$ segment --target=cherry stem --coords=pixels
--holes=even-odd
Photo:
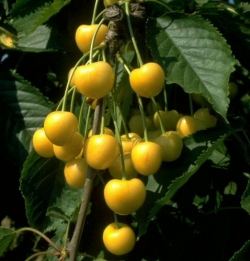
[[[128,64],[126,62],[123,57],[119,54],[117,54],[116,57],[118,62],[122,63],[124,67],[128,74],[129,76],[131,72],[132,69],[133,71],[133,68]],[[121,109],[119,105],[117,104],[119,103],[116,103],[119,110],[120,114],[122,118],[124,128],[126,136],[127,139],[131,139],[130,138],[128,134],[128,130],[126,125],[125,120],[121,111]]]
[[[40,236],[49,243],[49,245],[57,251],[60,252],[60,250],[54,242],[44,234],[38,230],[37,230],[33,228],[28,227],[24,227],[19,229],[15,232],[18,233],[20,233],[24,231],[30,231],[39,235]]]
[[[147,143],[148,139],[147,129],[146,126],[145,115],[143,107],[143,105],[141,97],[137,94],[137,98],[140,112],[142,120],[143,127],[144,133],[144,139]]]
[[[116,55],[118,62],[122,63],[124,67],[124,68],[127,72],[130,76],[131,70],[133,70],[133,68],[130,68],[132,67],[128,65],[125,61],[123,57],[119,54],[120,55]]]
[[[103,99],[102,108],[101,124],[100,129],[100,134],[104,134],[105,132],[105,112],[106,104],[105,99]]]
[[[64,95],[62,99],[59,103],[56,109],[57,111],[62,105],[62,111],[65,111],[66,109],[66,102],[68,94],[69,94],[77,87],[72,87],[70,90],[70,83],[74,74],[74,73],[77,68],[84,60],[90,53],[89,51],[88,53],[84,54],[78,61],[73,68],[73,69],[68,79],[65,90]],[[102,50],[104,47],[100,45],[92,49],[92,51],[96,51],[91,57],[93,58],[99,54],[101,48]],[[88,62],[86,64],[90,62],[88,60]]]
[[[116,55],[117,60],[124,65],[124,67],[126,66],[127,68],[124,68],[128,71],[129,75],[131,70],[132,71],[134,69],[131,65],[131,64],[127,62],[123,56],[122,56],[120,52],[119,51]]]
[[[124,117],[124,115],[123,115],[119,104],[116,102],[117,109],[119,110],[119,114],[122,120],[123,127],[125,132],[126,138],[126,139],[130,139],[128,132],[128,130]]]
[[[86,180],[84,187],[82,201],[80,208],[78,217],[74,232],[69,246],[69,253],[70,261],[75,261],[78,252],[80,241],[82,234],[86,218],[89,203],[96,171],[94,171],[89,165],[88,170],[88,172]],[[95,110],[93,123],[92,134],[94,135],[100,131],[100,125],[101,115],[102,105],[103,99],[99,99]]]
[[[98,21],[99,18],[102,17],[106,10],[107,9],[105,9],[101,11],[96,17],[94,22]]]
[[[64,246],[66,250],[66,246],[68,241],[68,236],[70,228],[71,222],[70,220],[67,225],[66,231],[64,237]]]
[[[163,88],[164,102],[164,110],[167,111],[168,111],[168,107],[167,94],[166,88],[167,87]]]
[[[94,24],[95,22],[97,10],[98,5],[99,1],[100,0],[95,0],[95,5],[94,6],[92,19],[91,24]]]
[[[92,58],[88,60],[85,64],[85,65],[90,64],[93,59],[94,58],[98,55],[100,54],[100,50],[103,50],[104,46],[105,45],[100,45],[94,48],[93,47],[93,51],[97,50],[96,51],[91,57]],[[90,54],[90,53],[91,52],[87,53]]]
[[[137,98],[140,112],[142,119],[143,126],[144,132],[144,137],[145,141],[148,141],[148,137],[147,130],[146,126],[145,115],[142,102],[141,98],[137,93]],[[117,56],[118,61],[122,63],[128,74],[132,73],[131,72],[129,67],[122,57],[121,56]]]
[[[86,253],[80,253],[79,251],[79,255],[90,258],[90,259],[94,260],[98,260],[98,258],[93,256]],[[104,258],[103,261],[105,261]],[[101,258],[101,260],[102,260],[102,259]]]
[[[72,94],[70,108],[70,112],[73,112],[74,111],[74,107],[76,94],[76,88],[73,88],[73,93]]]
[[[62,98],[59,102],[56,108],[56,111],[60,110],[60,108],[64,107],[62,106],[64,101],[64,98]],[[73,91],[75,87],[73,87],[68,91],[67,95],[71,94]]]
[[[190,114],[192,117],[194,113],[193,108],[193,103],[192,99],[191,94],[188,95],[189,99],[190,113]]]
[[[131,23],[130,14],[130,12],[129,7],[130,3],[131,2],[127,1],[125,3],[125,12],[126,14],[128,27],[131,38],[136,54],[140,67],[143,65],[143,62],[137,45],[134,34]]]
[[[66,110],[66,106],[67,96],[69,92],[70,84],[71,81],[73,77],[74,73],[76,69],[82,62],[86,57],[89,54],[87,53],[81,57],[77,62],[73,68],[73,69],[69,77],[65,90],[64,94],[62,107],[62,111],[65,111]]]
[[[111,115],[113,119],[113,121],[115,128],[116,137],[118,141],[119,145],[121,159],[122,169],[122,179],[125,180],[126,180],[126,174],[125,165],[123,149],[122,143],[120,135],[120,131],[117,123],[117,117],[116,117],[114,112],[113,109],[112,105],[116,105],[114,103],[110,105],[111,110],[110,108]]]
[[[100,28],[104,21],[104,19],[102,19],[98,25],[97,29],[96,29],[91,42],[90,51],[90,63],[94,62],[93,61],[93,57],[94,43],[96,39],[97,34]],[[102,46],[101,46],[102,48],[104,47]]]
[[[25,261],[29,261],[33,259],[38,256],[44,255],[48,256],[47,255],[55,256],[57,255],[53,252],[47,251],[41,251],[43,252],[39,252],[32,255],[26,259],[25,260]]]
[[[114,213],[115,227],[117,230],[120,228],[117,215],[114,211]]]
[[[78,120],[78,129],[79,133],[83,134],[83,132],[82,128],[81,130],[83,115],[84,109],[86,102],[86,98],[87,97],[83,96],[83,100],[81,104],[79,115]],[[85,136],[83,135],[84,137],[85,139]]]
[[[88,130],[89,122],[92,108],[91,110],[91,106],[89,106],[88,109],[86,120],[84,134],[84,138],[87,139],[88,135]]]
[[[158,115],[160,127],[161,129],[162,134],[163,136],[166,132],[163,125],[162,118],[159,111],[157,107],[157,104],[154,97],[151,98],[151,99],[155,107],[157,115]]]
[[[104,47],[102,50],[102,57],[103,61],[107,62],[107,59]]]

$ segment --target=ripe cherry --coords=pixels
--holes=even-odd
[[[144,141],[137,144],[132,148],[131,154],[131,158],[134,166],[137,171],[141,174],[147,176],[155,174],[157,172],[161,165],[162,159],[162,151],[161,146],[153,142],[148,141]]]
[[[58,146],[62,146],[69,142],[72,138],[78,127],[78,121],[76,117],[73,113],[66,111],[54,111],[47,115],[45,119],[44,124],[44,130],[47,137],[52,143]]]
[[[150,98],[154,97],[160,93],[164,86],[165,80],[165,75],[163,70],[159,64],[152,62],[150,62],[143,65],[139,68],[132,70],[129,77],[130,83],[133,90],[139,95],[143,97]]]
[[[98,135],[93,135],[86,140],[84,145],[84,149],[83,153],[87,163],[94,169],[103,170],[110,167],[113,164],[120,153],[120,149],[119,144],[115,137],[112,136],[107,134],[100,134]]]
[[[136,211],[141,207],[145,200],[146,196],[146,189],[144,184],[139,178],[134,178],[129,180],[121,179],[113,179],[108,182],[105,186],[104,191],[104,196],[106,203],[111,210],[118,214],[123,215],[128,215]]]

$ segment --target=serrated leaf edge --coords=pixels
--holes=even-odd
[[[144,230],[140,232],[140,236],[142,236],[146,231],[148,225],[152,219],[160,210],[163,205],[167,204],[170,200],[175,194],[181,186],[178,189],[171,193],[171,189],[173,185],[181,179],[185,181],[181,184],[183,185],[196,173],[201,166],[209,157],[216,148],[219,147],[222,142],[233,133],[229,132],[222,135],[207,148],[197,159],[191,167],[191,169],[187,172],[183,173],[182,176],[179,177],[172,181],[168,188],[168,191],[165,196],[161,198],[156,201],[154,207],[149,211],[149,215],[147,218],[146,224],[144,226]]]
[[[38,88],[32,85],[31,82],[30,82],[24,78],[19,74],[17,73],[13,70],[10,71],[10,72],[13,77],[18,81],[23,84],[28,86],[34,90],[35,92],[36,90],[36,95],[40,95],[39,96],[44,98],[45,100],[46,101],[47,101],[51,108],[53,106],[53,102],[50,101],[49,98],[43,95]]]
[[[240,252],[244,250],[244,248],[248,245],[249,248],[250,246],[250,240],[248,240],[248,242],[247,240],[243,246],[242,246],[240,250],[236,251],[232,257],[231,257],[229,261],[237,261],[233,259],[237,258],[237,255],[241,253]]]

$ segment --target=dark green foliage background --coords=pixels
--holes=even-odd
[[[250,99],[249,95],[250,77],[249,49],[250,35],[249,25],[250,17],[250,4],[236,0],[235,4],[204,1],[162,1],[173,10],[165,9],[152,2],[145,2],[148,13],[146,28],[145,44],[148,48],[149,59],[159,62],[163,67],[167,76],[168,104],[169,109],[177,109],[180,113],[190,114],[188,93],[202,93],[219,117],[217,129],[203,131],[184,139],[184,148],[181,157],[174,163],[163,163],[158,173],[150,178],[142,178],[147,187],[147,200],[141,209],[130,217],[118,217],[121,222],[131,223],[139,238],[133,252],[121,257],[115,257],[105,250],[101,237],[104,227],[113,220],[113,215],[104,203],[102,183],[97,180],[91,198],[91,204],[79,251],[108,260],[151,261],[201,261],[248,261],[250,253],[250,216],[249,181],[250,173],[249,141]],[[74,221],[81,200],[82,190],[74,190],[65,185],[62,172],[63,167],[61,162],[54,158],[48,160],[40,157],[32,150],[31,138],[35,129],[42,126],[44,118],[54,108],[63,95],[69,70],[82,55],[75,45],[74,35],[76,28],[81,24],[88,24],[91,20],[94,1],[82,0],[68,0],[40,1],[22,0],[13,1],[3,0],[0,4],[0,27],[16,30],[19,37],[19,47],[12,50],[1,45],[0,80],[0,154],[0,194],[1,200],[0,221],[7,215],[13,220],[13,228],[31,226],[47,233],[57,245],[62,245],[62,239],[68,220]],[[0,260],[23,261],[31,254],[36,241],[34,236],[25,234],[15,248],[6,250]],[[0,229],[0,254],[4,253],[5,248],[13,238],[13,231]],[[125,101],[121,104],[124,114],[127,118],[134,104],[131,99],[132,92],[127,89]],[[228,81],[235,81],[239,87],[238,97],[230,101],[228,97]],[[118,91],[127,79],[125,75],[119,71],[117,86]],[[36,246],[44,251],[48,246],[39,240]],[[111,177],[107,171],[102,176],[107,182]],[[127,54],[127,60],[132,60],[134,54]],[[200,105],[194,104],[194,110],[198,109]],[[104,9],[101,2],[98,11]],[[163,97],[157,97],[160,103]],[[86,257],[82,260],[94,260]],[[80,109],[77,103],[76,112]],[[226,126],[225,120],[231,124]]]

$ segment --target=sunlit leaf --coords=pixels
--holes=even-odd
[[[47,45],[50,38],[51,29],[44,25],[40,25],[42,26],[37,27],[35,31],[28,35],[30,36],[22,38],[21,38],[18,43],[18,50],[20,50],[28,52],[37,52],[42,50],[43,52],[47,47]]]
[[[229,75],[233,72],[236,61],[232,56],[231,51],[225,40],[214,26],[207,21],[198,16],[191,15],[189,16],[172,17],[167,16],[149,20],[147,27],[147,36],[146,34],[147,43],[155,60],[163,66],[166,74],[166,79],[168,83],[175,83],[179,85],[188,93],[201,93],[212,105],[214,109],[226,119],[226,116],[229,103],[228,94],[228,89]]]
[[[41,25],[47,21],[54,15],[58,13],[62,8],[68,4],[72,0],[64,0],[44,1],[40,0],[36,1],[28,0],[18,0],[13,6],[11,11],[11,15],[13,19],[13,25],[19,33],[26,35],[34,31],[37,27]]]

